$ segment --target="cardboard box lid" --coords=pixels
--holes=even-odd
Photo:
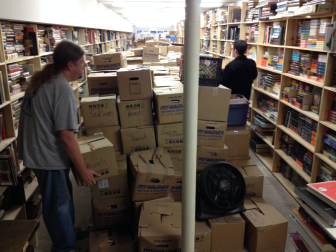
[[[265,227],[275,225],[286,223],[288,222],[286,218],[281,214],[266,200],[262,198],[253,198],[249,199],[245,199],[244,204],[246,211],[244,212],[243,213],[256,228],[263,227]],[[256,210],[259,209],[260,211]]]
[[[102,148],[113,146],[113,144],[106,138],[103,135],[99,134],[97,135],[90,136],[88,137],[84,137],[77,140],[80,148],[81,153],[85,153]]]
[[[138,60],[142,61],[142,57],[130,57],[132,58],[127,58],[127,61],[140,61]]]
[[[128,72],[129,75],[132,75],[136,73],[134,72],[144,72],[148,71],[149,72],[148,74],[150,75],[150,68],[148,67],[135,66],[131,66],[127,68],[121,68],[116,72],[118,73],[122,72],[124,74]]]
[[[155,94],[155,95],[160,96],[176,94],[183,94],[183,86],[181,87],[172,87],[158,88],[154,88],[153,91]]]
[[[148,150],[140,152],[135,152],[130,155],[130,159],[136,171],[140,172],[141,173],[153,173],[173,176],[175,173],[173,169],[173,166],[170,155],[165,149],[159,147],[154,150]]]
[[[226,135],[230,135],[243,134],[250,134],[250,129],[246,126],[228,126],[227,128]]]
[[[139,227],[142,228],[148,228],[157,226],[162,225],[169,227],[177,228],[181,228],[182,224],[182,204],[179,202],[150,202],[148,201],[143,203],[140,216]],[[152,232],[155,234],[155,228],[145,231],[148,234]]]
[[[103,95],[96,94],[88,96],[82,98],[81,103],[95,102],[103,100],[116,100],[116,94],[109,94]]]
[[[211,233],[211,230],[209,226],[208,226],[206,221],[195,221],[195,235],[199,235],[200,234],[204,236],[204,238],[207,234]]]
[[[208,221],[211,226],[214,225],[230,224],[237,223],[245,223],[244,219],[242,218],[240,214],[233,214],[235,215],[231,215],[217,218],[211,219],[208,220]]]
[[[252,159],[248,160],[237,160],[229,161],[229,163],[233,165],[238,169],[239,169],[242,174],[244,177],[249,176],[264,176],[263,174],[256,164]]]

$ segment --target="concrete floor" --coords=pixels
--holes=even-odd
[[[298,207],[298,205],[291,195],[286,191],[278,181],[270,172],[259,160],[250,150],[250,155],[252,159],[256,162],[258,166],[264,174],[264,198],[270,202],[276,209],[288,219],[288,217],[292,211],[291,209]],[[71,180],[73,184],[74,192],[74,199],[76,211],[76,226],[86,228],[89,222],[91,215],[91,193],[89,188],[83,187],[78,187],[72,175],[71,176]],[[51,241],[43,221],[43,218],[40,219],[41,224],[38,231],[39,241],[39,246],[36,250],[36,252],[47,252],[51,251]],[[88,238],[78,241],[77,246],[84,248],[88,248]],[[291,242],[287,238],[286,252],[294,252],[295,250]],[[296,232],[290,225],[287,233]],[[247,251],[246,249],[243,251]]]

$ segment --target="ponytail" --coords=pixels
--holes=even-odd
[[[78,45],[68,40],[62,40],[57,46],[54,51],[53,56],[53,64],[48,64],[41,70],[34,73],[29,85],[29,89],[32,94],[36,93],[42,84],[53,79],[63,70],[67,69],[69,61],[74,63],[84,55],[84,50]]]

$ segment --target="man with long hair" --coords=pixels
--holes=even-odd
[[[57,252],[79,252],[86,251],[76,247],[76,239],[74,209],[74,205],[72,193],[72,185],[69,178],[69,170],[72,164],[77,170],[84,185],[89,186],[96,184],[94,177],[100,175],[86,167],[79,148],[75,133],[78,133],[78,120],[77,103],[74,92],[69,82],[80,79],[83,70],[86,65],[83,49],[74,43],[64,40],[56,48],[53,55],[53,63],[45,66],[43,70],[35,72],[26,92],[22,103],[19,127],[18,144],[19,159],[23,160],[24,166],[33,169],[38,181],[42,197],[43,213],[43,218],[53,244],[52,251]]]

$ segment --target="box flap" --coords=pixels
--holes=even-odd
[[[131,154],[130,159],[135,168],[139,171],[140,171],[140,167],[143,171],[143,169],[147,169],[147,165],[149,165],[155,169],[159,169],[158,166],[163,166],[167,169],[172,169],[173,171],[173,166],[170,155],[165,149],[159,147],[154,150],[149,150],[140,152],[136,152]]]
[[[175,94],[180,93],[178,94],[182,93],[183,95],[183,87],[165,87],[163,88],[154,88],[153,91],[156,95],[168,95]]]
[[[263,175],[259,168],[257,167],[259,166],[246,166],[248,167],[243,167],[243,170],[246,172],[247,176],[263,176]]]
[[[254,204],[254,203],[251,199],[247,199],[247,197],[244,201],[244,206],[246,209],[247,210],[257,208],[256,204]]]
[[[211,233],[211,230],[207,224],[207,222],[203,221],[195,221],[195,233],[196,235],[200,234],[205,236],[207,233]]]
[[[256,228],[270,226],[273,224],[272,221],[270,221],[268,217],[259,211],[255,209],[251,209],[243,213]]]
[[[227,223],[245,223],[244,219],[242,218],[240,214],[235,214],[233,215],[225,216],[224,218],[226,219]]]
[[[181,227],[181,218],[182,208],[181,203],[177,202],[163,202],[147,201],[143,203],[141,211],[139,223],[139,227],[147,228],[154,225],[169,225],[175,227]]]

